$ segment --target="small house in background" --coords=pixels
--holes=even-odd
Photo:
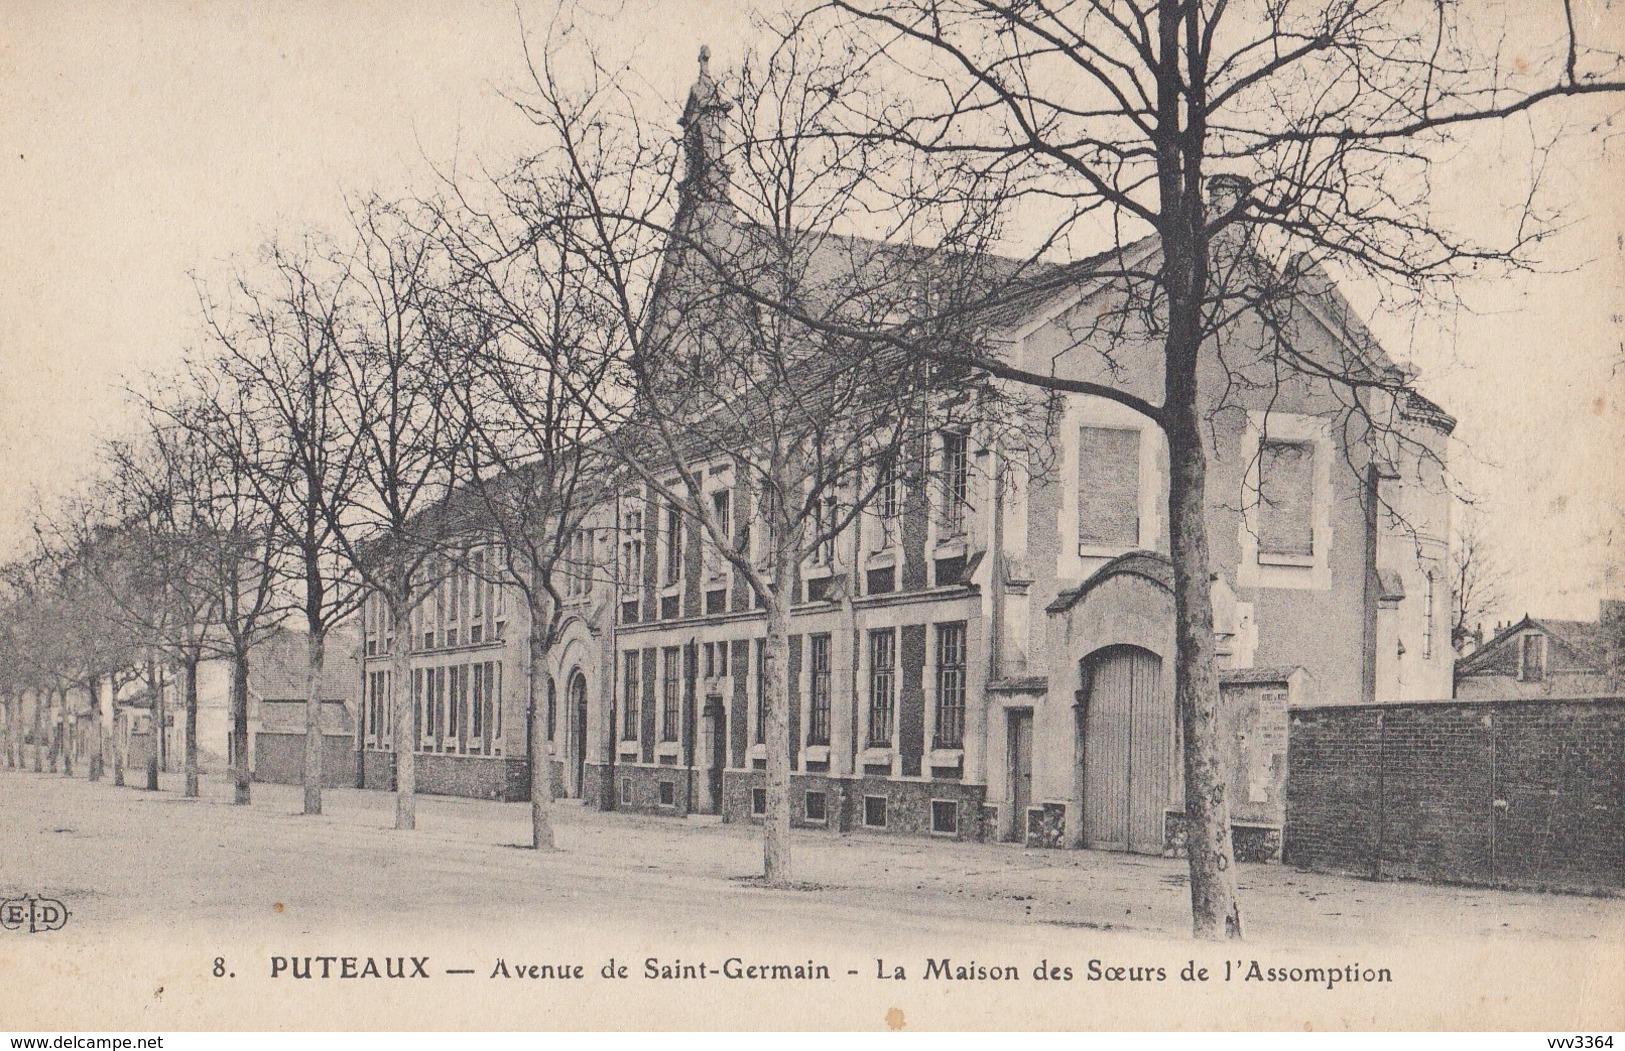
[[[1480,648],[1456,664],[1455,695],[1460,700],[1495,700],[1521,698],[1598,696],[1625,692],[1625,600],[1604,600],[1596,622],[1526,617],[1499,631]]]
[[[307,634],[301,631],[281,630],[253,649],[249,678],[251,743],[250,752],[254,781],[283,784],[303,783],[306,727]],[[357,783],[357,756],[355,748],[356,712],[360,688],[357,630],[343,625],[329,633],[325,653],[320,721],[322,737],[322,779],[325,787],[354,787]]]

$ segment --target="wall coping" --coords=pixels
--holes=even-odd
[[[1290,705],[1287,710],[1291,713],[1331,710],[1343,711],[1356,710],[1380,711],[1419,708],[1462,708],[1511,706],[1518,705],[1542,707],[1567,704],[1625,705],[1625,695],[1593,695],[1595,696],[1485,699],[1450,699],[1431,701],[1413,701],[1382,703],[1324,704]]]

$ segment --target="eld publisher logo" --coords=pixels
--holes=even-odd
[[[65,926],[69,913],[64,904],[56,899],[28,897],[0,901],[0,927],[13,931],[25,930],[30,933],[57,930]]]

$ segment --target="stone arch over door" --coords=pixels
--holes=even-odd
[[[556,788],[564,798],[581,798],[584,794],[588,763],[593,761],[596,753],[591,741],[600,721],[591,711],[599,688],[597,639],[587,622],[573,615],[564,623],[551,661],[558,687],[554,718],[553,757]]]

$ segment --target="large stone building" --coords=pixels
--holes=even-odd
[[[1023,471],[990,430],[945,430],[931,438],[930,475],[884,493],[830,546],[800,568],[789,655],[793,814],[797,824],[1158,852],[1177,846],[1182,807],[1173,694],[1174,633],[1165,440],[1155,424],[1107,397],[1066,394],[1048,416],[1049,470]],[[1449,503],[1438,478],[1452,419],[1410,390],[1328,281],[1296,301],[1283,325],[1303,350],[1360,365],[1387,381],[1351,411],[1346,388],[1296,375],[1274,379],[1264,331],[1237,324],[1223,370],[1217,353],[1204,359],[1209,544],[1238,850],[1246,857],[1279,847],[1288,705],[1448,698],[1452,661],[1445,570]],[[763,660],[766,621],[744,578],[711,550],[681,512],[634,485],[592,515],[572,541],[575,564],[597,568],[572,578],[565,637],[547,669],[545,718],[560,791],[599,807],[749,821],[764,809]],[[522,798],[528,770],[524,609],[486,579],[493,554],[476,548],[419,609],[411,642],[420,747],[418,785],[424,791]],[[1161,400],[1160,343],[1151,337],[1116,344],[1111,363],[1075,350],[1076,334],[1123,290],[1083,263],[987,315],[989,345],[1014,362]],[[365,623],[367,784],[388,783],[387,628],[372,608]],[[725,459],[693,465],[720,517],[749,522],[751,490]],[[1381,468],[1351,421],[1383,425]],[[1127,249],[1134,267],[1154,266],[1159,245],[1150,238]],[[709,83],[702,75],[688,117],[700,120]]]

